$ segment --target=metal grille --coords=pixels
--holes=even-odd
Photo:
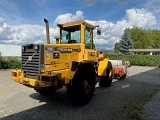
[[[22,70],[24,71],[25,77],[30,78],[37,78],[37,79],[39,78],[40,70],[40,45],[36,45],[38,46],[38,50],[35,49],[35,44],[34,46],[32,45],[25,45],[27,46],[22,46]]]

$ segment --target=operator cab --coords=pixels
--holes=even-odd
[[[100,35],[101,34],[101,30],[100,30],[99,26],[94,26],[84,21],[79,21],[75,22],[72,22],[64,24],[57,24],[57,25],[60,29],[60,39],[59,43],[62,44],[84,44],[85,42],[85,48],[88,49],[93,49],[95,47],[93,43],[93,30],[97,27],[98,27],[97,31],[97,35]]]

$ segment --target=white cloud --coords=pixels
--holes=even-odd
[[[123,30],[127,27],[132,27],[134,25],[141,26],[139,27],[147,28],[157,24],[155,16],[150,12],[145,9],[128,9],[127,11],[126,9],[126,14],[124,18],[120,21],[116,21],[118,22],[114,24],[115,23],[107,22],[106,20],[96,21],[92,21],[88,20],[86,21],[94,25],[99,25],[102,31],[102,34],[100,36],[96,36],[96,44],[99,49],[103,49],[107,48],[108,49],[112,49],[114,48],[114,44],[119,41],[123,33]]]
[[[114,47],[114,43],[118,41],[121,37],[123,33],[123,30],[127,27],[132,27],[133,25],[137,25],[145,28],[150,27],[151,27],[157,24],[155,16],[150,12],[145,9],[128,9],[127,11],[126,9],[126,14],[122,20],[121,21],[117,21],[117,23],[107,22],[109,21],[103,20],[96,21],[86,20],[86,21],[94,25],[99,25],[101,29],[102,33],[100,36],[95,35],[95,42],[98,49],[113,49]],[[3,43],[19,44],[34,43],[38,44],[41,43],[45,43],[46,41],[45,26],[35,25],[29,25],[29,24],[14,26],[10,26],[6,24],[4,19],[0,16],[0,42]],[[58,29],[55,25],[58,23],[64,23],[72,21],[83,20],[84,18],[83,13],[82,11],[78,11],[74,14],[68,13],[60,15],[54,20],[54,26],[55,28],[50,29],[50,35],[52,44],[54,41],[55,43],[55,37],[59,36],[58,35]],[[2,36],[6,36],[4,37],[2,39]]]
[[[75,15],[74,15],[70,13],[68,13],[60,15],[55,19],[54,24],[61,23],[62,24],[68,22],[74,21],[83,20],[84,19],[83,12],[81,11],[76,11]]]
[[[160,27],[159,23],[160,25],[160,0],[146,0],[145,5],[144,3],[144,8],[150,11],[152,11],[152,12],[155,16],[157,20],[159,26],[157,26],[157,28],[160,28]]]
[[[13,38],[11,39],[4,38],[0,39],[3,41],[1,43],[19,44],[35,43],[37,44],[40,43],[46,43],[46,35],[45,28],[44,26],[36,25],[26,25],[28,24],[25,25],[13,26],[11,29],[12,32],[9,35]],[[56,34],[55,30],[51,29],[50,28],[51,36],[50,34],[52,44],[54,41],[54,36],[56,36]],[[6,33],[8,33],[11,31],[6,31]]]
[[[6,24],[5,20],[1,15],[0,18],[0,42],[2,40],[6,40],[13,39],[13,37],[11,35],[13,31],[12,30],[10,26]]]
[[[134,24],[138,26],[146,27],[146,28],[157,24],[157,22],[155,16],[150,12],[145,9],[129,9],[127,10],[126,11],[126,16],[125,16],[129,23],[130,24],[134,25],[132,24]]]
[[[46,35],[45,26],[35,25],[26,25],[28,24],[25,25],[13,26],[14,32],[12,34],[14,38],[13,40],[10,40],[10,43],[15,42],[17,44],[35,43],[37,44],[40,43],[46,43]],[[52,44],[55,40],[54,39],[54,35],[55,37],[56,35],[55,29],[54,31],[51,27],[50,32],[50,37]]]
[[[145,8],[152,11],[157,15],[160,16],[160,0],[147,0],[145,4],[144,5]]]

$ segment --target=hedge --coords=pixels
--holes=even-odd
[[[131,63],[131,65],[144,66],[153,66],[160,67],[160,55],[131,55],[115,54],[106,54],[106,57],[112,60],[122,60],[123,62],[126,61],[130,61]],[[16,57],[9,57],[5,58],[0,56],[0,69],[11,69],[20,68],[21,66],[21,61]]]
[[[21,61],[16,57],[5,57],[5,58],[0,56],[0,69],[14,69],[22,67],[21,66]]]
[[[132,65],[143,66],[153,66],[160,67],[160,55],[133,55],[135,54],[131,55],[116,54],[106,54],[106,57],[112,60],[119,60],[126,61],[130,61]]]

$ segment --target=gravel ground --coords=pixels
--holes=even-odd
[[[160,120],[160,90],[150,101],[145,104],[144,109],[144,115],[143,116],[148,120]]]

